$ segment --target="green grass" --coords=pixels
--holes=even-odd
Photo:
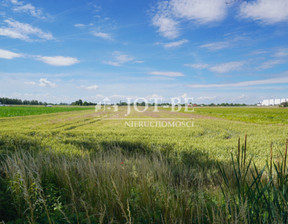
[[[6,106],[4,107],[0,107],[0,117],[8,117],[23,116],[36,115],[53,113],[64,112],[74,111],[85,110],[94,109],[90,107],[54,107],[34,106]]]
[[[265,121],[243,122],[239,119],[235,121],[226,119],[207,119],[203,116],[195,117],[193,128],[128,128],[123,120],[107,120],[90,110],[7,118],[0,118],[0,219],[8,223],[237,223],[274,223],[284,222],[287,215],[286,207],[287,203],[285,193],[288,188],[287,172],[281,172],[287,168],[276,164],[284,164],[281,156],[284,152],[288,131],[287,125]],[[132,111],[131,118],[171,118],[188,117],[185,113],[174,114],[164,110],[155,116],[149,111],[143,114],[138,114]],[[270,146],[273,142],[273,159],[275,166],[272,170],[273,177],[269,180],[270,166],[262,169],[270,159]],[[116,114],[109,112],[103,114],[123,118],[126,111],[123,106]],[[246,165],[238,159],[242,145],[245,150]],[[248,138],[245,148],[243,139],[246,133]],[[231,152],[238,155],[231,161]],[[246,167],[250,170],[246,176]],[[237,145],[240,136],[241,144]],[[251,157],[253,162],[249,163]],[[257,168],[255,172],[254,163]]]
[[[237,121],[241,121],[245,122],[265,124],[288,124],[288,108],[259,108],[251,107],[253,108],[245,107],[215,107],[197,108],[197,107],[194,109],[196,114],[205,115],[221,118],[226,119]]]

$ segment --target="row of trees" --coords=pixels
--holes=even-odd
[[[34,100],[28,101],[30,100],[23,100],[23,101],[19,99],[2,98],[0,98],[0,103],[8,105],[14,105],[12,104],[17,105],[47,105],[47,103],[46,102],[36,101],[38,100]]]
[[[231,105],[232,107],[235,106],[233,107],[238,106],[247,106],[247,104],[243,104],[233,103],[226,103],[216,104],[213,103],[209,104],[205,105],[207,104],[201,104],[204,106],[225,106],[223,107],[228,106],[230,107]]]
[[[5,98],[0,98],[0,103],[8,105],[14,104],[17,105],[48,105],[46,104],[48,103],[35,100],[30,100],[32,101],[26,100],[15,99]],[[229,103],[213,104],[215,103],[207,104],[201,104],[199,105],[190,103],[192,104],[190,105],[199,106],[248,106],[245,104]],[[93,106],[98,104],[96,103],[95,103],[84,101],[81,99],[71,103],[71,105],[80,106]],[[127,102],[123,102],[119,101],[121,102],[116,104],[116,105],[121,106],[126,106],[128,105]],[[162,104],[158,104],[158,106],[173,106],[169,103],[160,103]],[[137,102],[136,105],[139,106],[145,106],[145,102]],[[288,102],[284,102],[286,103],[282,103],[280,106],[286,107],[288,106]],[[65,103],[61,103],[58,105],[70,105],[66,103]],[[150,104],[150,103],[147,105],[151,106],[155,106],[155,103]],[[184,104],[181,104],[181,106],[184,106]],[[131,105],[133,106],[134,104],[132,103]]]
[[[48,105],[48,103],[39,101],[35,100],[23,100],[23,101],[20,99],[4,98],[0,98],[0,104],[9,105]],[[83,106],[87,106],[96,105],[96,103],[88,102],[84,101],[84,103],[80,98],[79,100],[72,103],[71,105]],[[65,103],[61,103],[58,105],[70,105],[66,103]],[[55,104],[49,103],[51,105],[57,105]]]
[[[84,102],[80,99],[76,101],[71,103],[71,105],[84,106],[92,106],[97,104],[95,103],[85,101]]]
[[[207,104],[196,104],[190,103],[191,105],[196,106],[247,106],[247,104],[228,103],[214,104],[215,103]],[[158,106],[172,106],[172,104],[168,103],[162,103],[158,104]],[[121,102],[116,104],[119,106],[126,106],[129,105],[125,102],[123,102],[119,101]],[[145,102],[140,102],[142,103],[137,102],[136,105],[139,106],[145,106]],[[148,103],[149,106],[155,106],[155,103]],[[135,104],[133,103],[129,104],[132,106]],[[180,104],[181,106],[185,106],[185,104]]]
[[[116,105],[121,106],[128,106],[128,103],[126,102],[119,101],[121,102],[116,104]],[[169,105],[167,106],[172,106],[172,104],[168,103],[159,103],[158,106],[165,106]],[[145,106],[145,102],[137,102],[136,105],[139,106]],[[155,103],[148,103],[149,106],[155,106]],[[130,106],[133,106],[134,104],[135,103],[130,103]]]

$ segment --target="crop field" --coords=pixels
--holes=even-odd
[[[230,120],[247,122],[251,123],[266,124],[288,124],[288,112],[287,108],[259,107],[202,107],[204,108],[199,107],[195,107],[194,110],[195,114],[199,114],[204,115],[216,117]],[[180,112],[184,112],[183,108]]]
[[[288,218],[286,164],[288,130],[287,121],[287,108],[196,108],[194,113],[171,112],[161,108],[159,113],[153,113],[152,108],[143,113],[132,112],[129,116],[125,116],[127,107],[120,107],[118,112],[107,111],[81,110],[70,108],[48,108],[62,113],[53,113],[36,116],[18,116],[25,115],[42,114],[38,110],[47,108],[27,107],[15,117],[0,118],[0,219],[8,223],[237,223],[252,223],[256,221],[271,223],[284,222]],[[126,122],[153,121],[165,122],[174,119],[193,121],[193,127],[161,127],[131,126]],[[0,107],[0,115],[4,111]]]
[[[3,107],[4,106],[0,107],[0,117],[8,117],[23,116],[36,115],[45,114],[62,112],[75,111],[91,109],[94,109],[91,107],[58,107],[60,106],[54,107],[34,106],[7,106]]]

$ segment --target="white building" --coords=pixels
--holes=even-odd
[[[266,99],[256,105],[260,106],[275,106],[279,105],[284,102],[288,102],[288,98],[284,98],[280,99]]]

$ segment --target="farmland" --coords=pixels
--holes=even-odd
[[[288,124],[288,116],[287,109],[285,108],[271,107],[273,108],[247,107],[241,107],[237,108],[233,107],[222,107],[208,108],[210,107],[202,108],[196,107],[195,109],[195,113],[200,114],[222,118],[237,121],[239,121],[262,124]]]
[[[6,106],[4,107],[0,107],[0,117],[8,117],[23,116],[36,115],[53,113],[82,110],[93,109],[92,107],[58,107],[60,106],[55,107],[51,107],[37,106],[38,107],[32,106]]]
[[[281,162],[288,136],[287,109],[278,108],[196,108],[195,113],[172,113],[164,109],[155,115],[151,109],[142,114],[132,110],[131,116],[125,117],[126,108],[122,106],[118,112],[86,110],[70,111],[30,116],[8,117],[0,119],[1,180],[0,189],[0,217],[8,223],[149,223],[199,223],[252,222],[256,220],[271,222],[271,218],[280,222],[287,212],[284,207],[282,211],[283,200],[278,207],[268,209],[260,196],[250,209],[253,213],[249,213],[249,204],[244,189],[255,190],[250,182],[253,175],[242,175],[240,181],[232,168],[240,164],[239,173],[245,165],[245,158],[240,159],[239,152],[245,149],[246,167],[251,157],[259,169],[257,178],[253,181],[258,183],[260,170],[265,166],[267,161]],[[128,127],[124,122],[130,119],[169,119],[178,118],[193,119],[195,127]],[[267,175],[263,170],[263,178],[259,184],[264,188]],[[234,156],[238,153],[237,165],[231,161],[231,151]],[[240,197],[235,199],[233,191],[238,189]],[[231,179],[231,183],[221,179],[225,175]],[[242,188],[239,182],[252,188]],[[244,139],[246,133],[248,137],[246,146]],[[27,110],[23,115],[34,114]],[[238,146],[238,137],[242,138]],[[273,154],[271,158],[271,142]],[[282,216],[277,216],[285,210]]]

